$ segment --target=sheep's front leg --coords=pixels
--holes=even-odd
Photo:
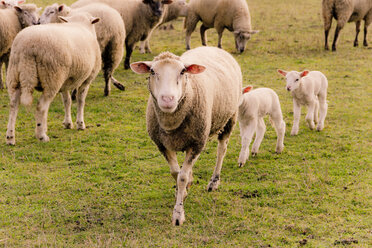
[[[37,106],[36,113],[36,138],[41,141],[44,142],[49,142],[49,138],[46,133],[47,131],[47,118],[49,107],[54,97],[50,96],[48,96],[43,93],[40,98]]]
[[[308,110],[307,113],[306,118],[305,118],[307,122],[310,129],[313,130],[315,128],[314,119],[315,105],[316,105],[315,101],[317,100],[314,100],[310,102],[308,106]]]
[[[83,130],[85,129],[84,116],[84,111],[85,101],[88,91],[89,87],[89,83],[87,81],[83,83],[78,90],[77,95],[77,119],[76,121],[78,130]]]
[[[199,156],[200,153],[196,153],[191,149],[190,149],[186,151],[186,156],[182,168],[178,174],[177,179],[177,188],[176,203],[173,211],[172,224],[177,226],[182,225],[185,220],[184,208],[183,205],[186,194],[187,195],[186,191],[186,187],[189,182],[190,178],[190,174],[192,170],[192,167],[195,162]]]
[[[356,34],[354,42],[354,47],[357,47],[358,45],[358,36],[360,31],[361,21],[359,21],[361,20],[357,21],[355,25],[356,25]]]
[[[240,123],[240,127],[241,139],[242,147],[240,153],[238,162],[239,166],[239,167],[243,167],[249,157],[249,147],[253,136],[255,131],[256,131],[257,122],[256,118],[255,120],[251,120],[248,125],[244,125],[241,121]]]
[[[126,55],[124,63],[124,69],[129,69],[130,67],[130,58],[133,51],[133,48],[134,44],[128,44],[126,41]]]
[[[3,62],[1,57],[0,59],[0,89],[4,89],[3,78]]]
[[[299,124],[301,113],[301,106],[294,98],[293,101],[293,114],[294,120],[291,132],[291,135],[297,135],[299,130]]]
[[[259,118],[257,127],[256,136],[255,140],[252,146],[252,156],[256,156],[258,152],[260,145],[263,139],[264,135],[266,131],[266,126],[264,122],[263,118]]]
[[[65,112],[65,117],[63,123],[65,129],[72,129],[73,127],[73,125],[71,115],[71,96],[69,91],[65,91],[61,93],[62,95],[62,99],[64,104]]]
[[[218,38],[218,48],[221,48],[222,50],[222,39],[224,28],[225,27],[217,27],[216,30],[217,28]]]
[[[19,88],[15,90],[11,96],[10,94],[10,107],[9,118],[6,135],[6,143],[9,145],[15,145],[15,124],[18,112],[19,107],[20,99],[21,92]]]
[[[206,30],[210,29],[202,24],[200,27],[200,32],[202,44],[203,46],[207,46],[207,43]]]
[[[367,18],[365,19],[364,28],[364,36],[363,45],[366,47],[368,47],[367,37],[368,27],[372,21],[372,11],[371,9],[367,15]]]

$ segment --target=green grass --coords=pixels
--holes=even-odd
[[[185,204],[186,222],[182,227],[172,227],[171,216],[174,203],[174,183],[165,160],[147,135],[145,120],[145,112],[148,95],[145,77],[123,70],[122,63],[116,72],[116,78],[124,82],[127,90],[123,92],[113,88],[111,97],[103,97],[103,79],[101,73],[91,87],[86,101],[85,120],[88,127],[85,131],[63,130],[62,125],[64,113],[60,96],[52,103],[48,118],[50,143],[38,143],[34,136],[34,119],[35,105],[29,110],[21,106],[16,125],[16,147],[5,146],[5,136],[9,105],[6,89],[0,92],[0,130],[4,138],[0,145],[0,247],[297,247],[306,238],[306,247],[343,247],[336,242],[352,239],[359,241],[346,246],[355,247],[372,247],[372,189],[371,185],[372,143],[372,83],[372,49],[352,46],[355,24],[349,24],[342,30],[337,53],[323,51],[323,32],[320,0],[302,1],[249,0],[253,28],[262,31],[249,41],[247,49],[242,55],[235,54],[233,35],[226,30],[223,40],[223,48],[232,53],[241,65],[245,83],[259,87],[270,87],[278,93],[287,127],[284,152],[280,155],[275,154],[275,132],[268,122],[266,134],[257,157],[251,158],[243,168],[238,168],[237,161],[240,149],[239,130],[235,128],[229,144],[222,171],[222,181],[218,192],[207,192],[206,187],[214,169],[217,141],[211,140],[194,167],[194,183]],[[292,99],[284,89],[285,81],[276,72],[277,67],[288,70],[321,70],[329,79],[328,97],[329,105],[324,132],[310,131],[305,124],[303,108],[299,135],[294,137],[289,135],[292,124]],[[184,51],[184,38],[181,19],[175,23],[176,30],[155,32],[152,41],[153,55],[141,55],[136,49],[131,61],[150,60],[165,49],[181,55]],[[209,44],[214,46],[217,42],[215,30],[208,30]],[[192,47],[200,46],[199,32],[193,32]],[[35,1],[42,7],[55,1]],[[76,112],[76,102],[73,106],[73,120]],[[368,39],[372,46],[372,35]]]

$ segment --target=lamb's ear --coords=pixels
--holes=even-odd
[[[283,70],[279,69],[278,68],[277,72],[282,75],[285,76],[287,75],[287,72]]]
[[[58,12],[62,12],[64,9],[65,5],[63,4],[61,5],[59,5],[58,8]]]
[[[207,67],[201,66],[203,65],[192,64],[190,65],[185,65],[186,73],[194,74],[198,74],[204,72],[206,68]]]
[[[170,4],[174,1],[172,0],[162,0],[161,3],[164,4]]]
[[[248,33],[252,35],[255,34],[256,34],[260,32],[259,30],[252,30]]]
[[[309,72],[310,71],[306,70],[302,72],[301,72],[300,76],[303,77],[309,74]]]
[[[131,64],[130,67],[132,70],[133,71],[138,74],[142,74],[149,73],[151,69],[152,62],[150,61],[145,61],[141,62],[136,62]]]
[[[65,17],[59,16],[58,15],[58,19],[62,21],[63,22],[68,23],[68,21]]]
[[[91,24],[95,24],[99,22],[100,20],[100,18],[98,17],[92,17],[91,20]]]
[[[22,8],[18,6],[14,6],[14,8],[17,12],[22,13],[23,11],[23,9]]]
[[[16,3],[18,4],[22,4],[26,2],[22,0],[21,0]]]
[[[242,89],[242,94],[243,94],[247,93],[253,89],[253,86],[249,85],[250,86],[246,86],[246,87]]]

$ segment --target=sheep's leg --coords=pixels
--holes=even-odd
[[[36,118],[36,131],[35,129],[36,137],[37,139],[43,142],[49,142],[49,138],[46,134],[47,130],[47,118],[49,107],[54,97],[50,96],[47,96],[44,91],[40,98],[37,106],[35,120]]]
[[[111,61],[108,57],[104,57],[106,58],[102,61],[103,63],[103,71],[105,82],[104,95],[108,97],[111,91],[111,84],[113,68],[112,67],[112,59]]]
[[[83,130],[85,129],[84,116],[84,111],[85,101],[89,88],[90,80],[86,80],[78,89],[77,94],[77,119],[76,121],[78,130]]]
[[[15,145],[15,125],[19,107],[21,91],[18,87],[10,96],[10,107],[9,118],[6,135],[6,143],[9,145]]]
[[[299,130],[299,124],[301,113],[301,106],[294,98],[293,101],[293,114],[294,120],[291,132],[291,135],[297,135]]]
[[[63,102],[64,103],[65,113],[65,117],[63,123],[65,129],[72,129],[73,127],[73,125],[71,115],[71,102],[72,102],[70,93],[69,91],[65,91],[61,93]]]
[[[357,47],[358,45],[358,37],[360,30],[361,22],[360,20],[355,23],[356,27],[356,34],[354,42],[354,47]]]
[[[319,113],[319,100],[317,99],[315,100],[314,113],[314,122],[315,124],[319,123],[319,117],[318,119]]]
[[[325,50],[329,50],[328,39],[329,33],[332,23],[332,15],[327,13],[328,14],[324,15],[324,26],[325,42]]]
[[[133,51],[133,48],[134,44],[128,44],[126,40],[126,55],[124,63],[124,69],[129,69],[130,67],[130,58]]]
[[[216,28],[218,35],[218,48],[221,48],[222,50],[222,39],[224,28],[225,27],[218,27]]]
[[[366,48],[368,46],[367,37],[368,26],[369,26],[372,21],[372,10],[370,10],[365,19],[364,26],[364,37],[363,44]]]
[[[307,113],[306,118],[305,118],[307,122],[310,129],[313,130],[315,127],[314,120],[315,104],[315,100],[314,100],[310,102],[308,106],[308,110]]]
[[[207,43],[206,30],[210,29],[208,27],[204,26],[204,25],[203,23],[200,27],[200,32],[202,44],[203,46],[207,46]]]
[[[284,144],[285,128],[286,128],[285,123],[282,116],[281,110],[279,109],[280,112],[278,112],[274,114],[271,116],[271,120],[276,132],[277,136],[276,153],[280,153],[282,152],[284,148]]]
[[[263,139],[264,135],[266,131],[266,126],[262,117],[258,119],[256,135],[255,140],[252,146],[252,156],[256,156],[258,152],[260,145]]]
[[[321,131],[324,127],[324,123],[327,113],[328,104],[327,104],[326,100],[326,96],[322,96],[320,97],[319,98],[319,122],[317,127],[317,131]]]
[[[248,125],[244,125],[241,123],[240,122],[240,127],[241,139],[242,147],[240,153],[238,162],[239,166],[239,167],[243,167],[249,157],[249,146],[250,144],[255,131],[256,131],[257,123],[257,119],[253,119],[255,120],[251,120]]]
[[[182,225],[185,220],[185,217],[183,203],[186,195],[187,195],[186,191],[186,187],[189,182],[190,177],[189,176],[192,170],[192,166],[196,161],[200,154],[195,152],[191,149],[186,150],[186,155],[185,160],[181,169],[177,177],[177,188],[176,203],[174,208],[173,213],[172,221],[173,225]]]
[[[110,75],[112,84],[120,90],[124,91],[125,90],[125,86],[123,85],[117,80],[113,77],[113,74],[115,70],[120,64],[123,56],[124,50],[121,39],[115,40],[117,39],[114,39],[110,41],[110,45],[105,48],[107,49],[105,52],[102,57],[103,58],[103,64],[108,64],[107,67],[110,68],[110,71],[106,73]],[[105,60],[107,60],[107,62],[104,61]]]
[[[185,41],[186,43],[186,50],[190,50],[190,46],[191,36],[192,32],[194,31],[199,20],[198,16],[194,13],[190,11],[189,11],[184,21],[184,25],[186,29]]]
[[[3,61],[1,57],[0,59],[0,89],[4,89],[3,78]]]
[[[223,132],[218,135],[218,136],[217,159],[215,169],[211,179],[207,187],[208,191],[216,190],[218,187],[220,183],[220,177],[222,166],[223,160],[226,153],[228,141],[231,134],[233,128],[236,122],[236,115],[235,115],[228,121],[224,128]]]

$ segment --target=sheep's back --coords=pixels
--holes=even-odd
[[[19,22],[18,18],[12,9],[0,9],[0,56],[8,52],[11,47],[13,41],[18,32],[21,31],[21,26]]]

